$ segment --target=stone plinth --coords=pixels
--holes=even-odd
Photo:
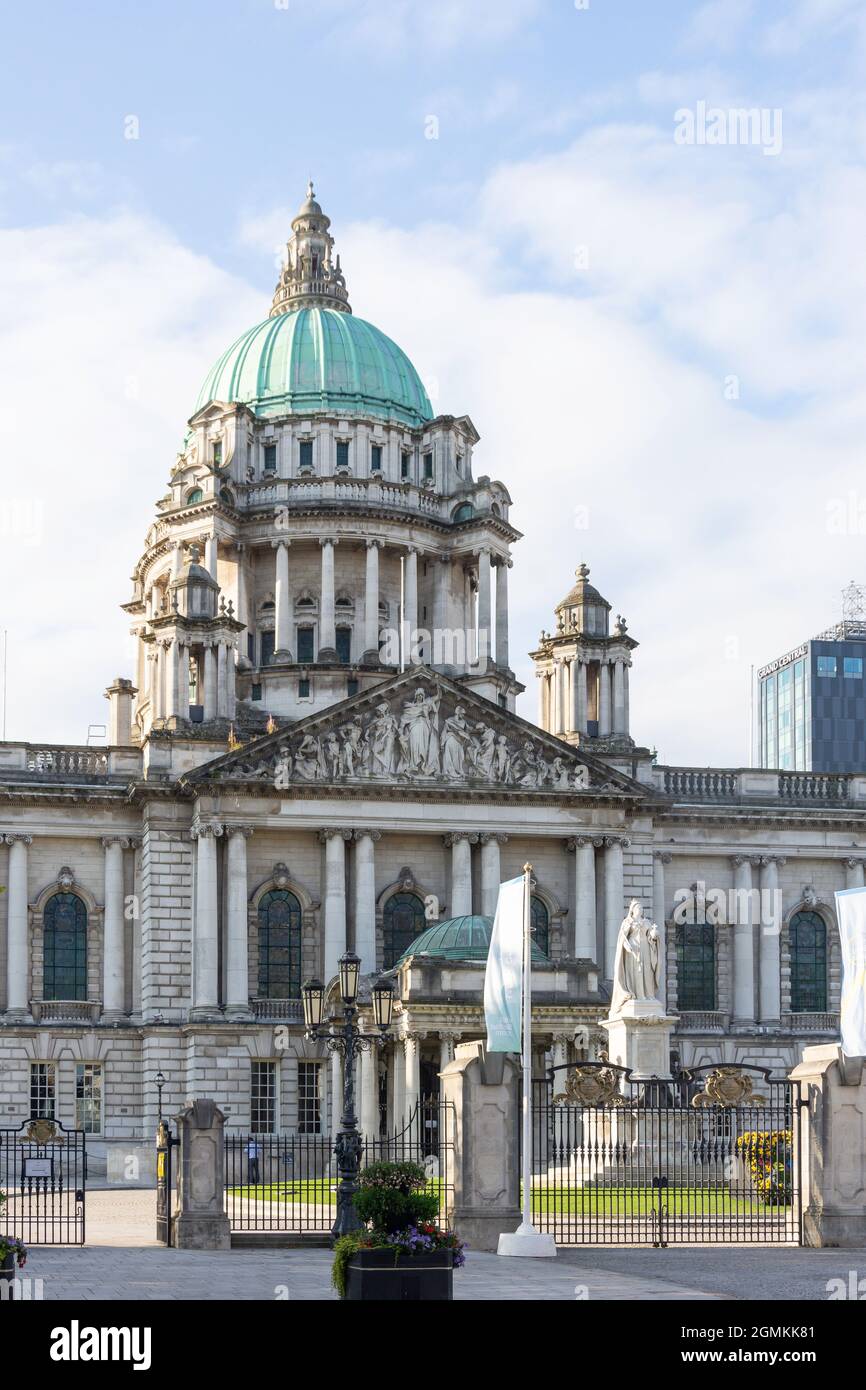
[[[519,1066],[509,1053],[487,1054],[481,1041],[457,1045],[454,1059],[440,1072],[444,1100],[454,1104],[455,1120],[453,1209],[449,1213],[450,1224],[472,1249],[496,1252],[501,1233],[515,1231],[521,1221],[517,1134],[519,1103]]]
[[[224,1117],[213,1100],[201,1099],[192,1102],[175,1118],[179,1139],[178,1183],[178,1211],[173,1224],[175,1247],[181,1249],[228,1250],[231,1244],[230,1225],[224,1209]]]
[[[804,1048],[802,1061],[789,1075],[801,1085],[805,1106],[794,1106],[795,1140],[794,1144],[795,1164],[800,1155],[799,1173],[794,1175],[802,1194],[804,1244],[813,1247],[859,1248],[866,1245],[866,1072],[860,1059],[845,1059],[838,1043]]]
[[[623,1007],[619,1015],[602,1022],[600,1026],[608,1032],[608,1056],[611,1063],[628,1068],[636,1080],[654,1077],[665,1079],[670,1077],[670,1039],[673,1029],[678,1021],[677,1017],[665,1015],[659,1003],[629,1000]]]

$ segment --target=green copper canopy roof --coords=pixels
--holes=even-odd
[[[493,925],[492,917],[477,915],[466,915],[440,922],[427,929],[411,944],[398,961],[398,965],[412,956],[426,955],[444,959],[477,960],[486,961],[489,949]],[[542,963],[549,959],[533,941],[532,946],[532,959]]]
[[[244,403],[259,416],[340,412],[370,415],[416,427],[433,418],[434,412],[417,372],[401,349],[377,328],[346,311],[323,307],[306,307],[275,314],[242,335],[219,359],[206,378],[196,404],[196,412],[211,401]]]

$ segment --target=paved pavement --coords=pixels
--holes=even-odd
[[[849,1280],[851,1270],[866,1278],[866,1251],[815,1251],[787,1248],[731,1246],[711,1248],[654,1250],[588,1248],[561,1250],[555,1260],[510,1260],[470,1250],[465,1268],[454,1274],[455,1299],[463,1301],[536,1300],[571,1301],[576,1300],[827,1300],[829,1279]],[[330,1286],[330,1252],[326,1249],[235,1249],[229,1252],[190,1252],[164,1249],[154,1241],[155,1197],[153,1191],[88,1190],[86,1247],[35,1248],[24,1271],[33,1280],[42,1280],[42,1297],[47,1300],[200,1300],[215,1299],[320,1301],[336,1298]]]

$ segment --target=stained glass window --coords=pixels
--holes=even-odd
[[[258,905],[258,995],[262,998],[278,999],[299,998],[301,979],[301,910],[299,900],[288,890],[274,889],[264,894]]]
[[[384,968],[388,969],[392,967],[408,947],[422,934],[428,925],[425,918],[423,900],[417,895],[410,892],[399,892],[392,895],[386,902],[383,915],[384,949]]]
[[[677,929],[678,993],[678,1008],[686,1010],[714,1010],[716,1006],[715,981],[715,948],[714,929],[711,924],[681,924]]]
[[[74,893],[60,892],[49,898],[44,911],[44,970],[43,997],[48,1000],[86,1000],[87,994],[86,957],[87,939],[87,911],[83,900]]]
[[[789,947],[791,978],[791,1008],[793,1012],[824,1012],[827,1007],[827,983],[826,926],[822,917],[814,911],[802,911],[795,914],[789,925]]]

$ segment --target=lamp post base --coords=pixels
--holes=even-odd
[[[553,1236],[538,1231],[530,1224],[522,1223],[516,1232],[500,1234],[497,1252],[499,1256],[518,1257],[555,1257],[557,1253]]]

